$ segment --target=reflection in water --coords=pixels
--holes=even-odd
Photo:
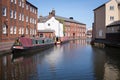
[[[100,49],[95,47],[91,47],[86,40],[75,40],[77,41],[72,41],[69,43],[61,45],[55,46],[45,51],[40,52],[36,54],[23,56],[14,55],[10,54],[5,56],[1,56],[0,59],[0,80],[120,80],[120,53],[119,55],[120,50],[119,49],[107,48]]]
[[[107,60],[105,64],[105,69],[104,80],[120,80],[120,50],[119,49],[111,48],[106,48],[105,51],[107,55]]]
[[[112,65],[107,63],[105,65],[105,69],[104,80],[120,80],[120,74],[118,69]]]

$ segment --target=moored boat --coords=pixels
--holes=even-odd
[[[13,46],[12,47],[12,52],[13,54],[17,54],[21,53],[26,54],[29,52],[33,52],[43,50],[50,47],[54,46],[54,41],[52,39],[48,38],[30,38],[24,37],[20,37],[17,39],[16,40]]]
[[[55,42],[56,45],[58,45],[66,43],[70,41],[67,37],[60,37],[62,38],[58,38]]]

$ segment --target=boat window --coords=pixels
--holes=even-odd
[[[42,40],[42,43],[44,43],[44,40]]]
[[[40,34],[40,37],[43,37],[43,34]]]
[[[36,44],[38,44],[38,41],[36,39]]]
[[[14,45],[15,46],[21,46],[22,45],[20,41],[18,40],[20,39],[16,39]]]

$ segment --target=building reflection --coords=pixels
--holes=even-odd
[[[106,56],[104,51],[98,48],[94,47],[92,47],[93,55],[92,54],[93,58],[93,63],[94,69],[93,67],[94,71],[96,80],[104,80],[104,67],[106,60]]]
[[[105,65],[105,69],[104,80],[120,80],[120,70],[113,65],[111,64],[106,63]]]
[[[63,50],[63,46],[59,45],[55,46],[53,51],[52,51],[47,55],[45,55],[45,58],[50,65],[54,64],[52,65],[54,65],[58,63],[62,60],[63,54],[62,56]]]
[[[34,74],[36,71],[36,63],[33,59],[32,61],[32,58],[25,58],[25,61],[24,59],[23,61],[24,58],[18,58],[12,62],[12,55],[6,55],[8,56],[1,57],[0,60],[0,80],[30,80],[27,78],[31,75],[29,74]]]
[[[90,60],[93,60],[89,62],[92,66],[90,68],[95,77],[96,80],[120,80],[120,57],[119,53],[120,51],[119,49],[107,48],[100,48],[92,47],[91,49],[88,45],[87,47],[88,53],[86,50],[84,53],[80,52],[84,47],[80,45],[85,45],[85,48],[87,44],[85,40],[79,41],[81,40],[77,40],[77,41],[72,42],[61,45],[59,45],[45,51],[39,52],[39,54],[37,54],[30,56],[18,56],[7,54],[9,55],[1,56],[0,59],[0,80],[39,80],[42,76],[42,79],[48,77],[47,79],[56,80],[57,80],[58,73],[62,72],[61,77],[65,69],[67,69],[67,63],[71,64],[71,62],[72,60],[74,64],[75,61],[83,60],[81,61],[79,62],[83,62],[88,59],[86,57],[89,56],[90,56]],[[84,59],[82,59],[82,57],[79,58],[78,56],[81,56],[87,52],[87,55]],[[90,50],[88,50],[88,47],[90,48]],[[81,66],[79,67],[83,67],[85,66]],[[86,65],[89,66],[89,65],[90,64]]]
[[[105,51],[107,56],[107,60],[104,66],[105,67],[104,80],[120,80],[120,53],[119,55],[120,50],[116,48],[106,48]]]
[[[70,47],[72,49],[82,46],[86,46],[87,44],[86,39],[82,39],[80,40],[76,40],[70,41],[69,45],[70,44],[69,48]]]
[[[118,54],[120,51],[120,50],[111,48],[107,48],[101,49],[94,47],[93,48],[93,54],[94,52],[93,56],[94,68],[95,75],[97,80],[120,80],[120,61],[119,58],[120,60],[120,55]]]
[[[70,41],[70,44],[75,44],[86,45],[87,43],[86,44],[86,39],[82,39],[80,40],[76,40]]]

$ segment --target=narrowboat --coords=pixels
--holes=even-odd
[[[56,43],[54,44],[59,45],[69,42],[71,40],[64,38],[60,38],[54,42]]]
[[[44,50],[53,46],[54,46],[55,43],[52,39],[48,38],[31,38],[23,37],[19,37],[19,38],[15,40],[15,42],[12,47],[11,50],[12,48],[12,52],[13,54],[17,54],[21,53],[25,54],[29,52],[33,52],[37,51]]]

